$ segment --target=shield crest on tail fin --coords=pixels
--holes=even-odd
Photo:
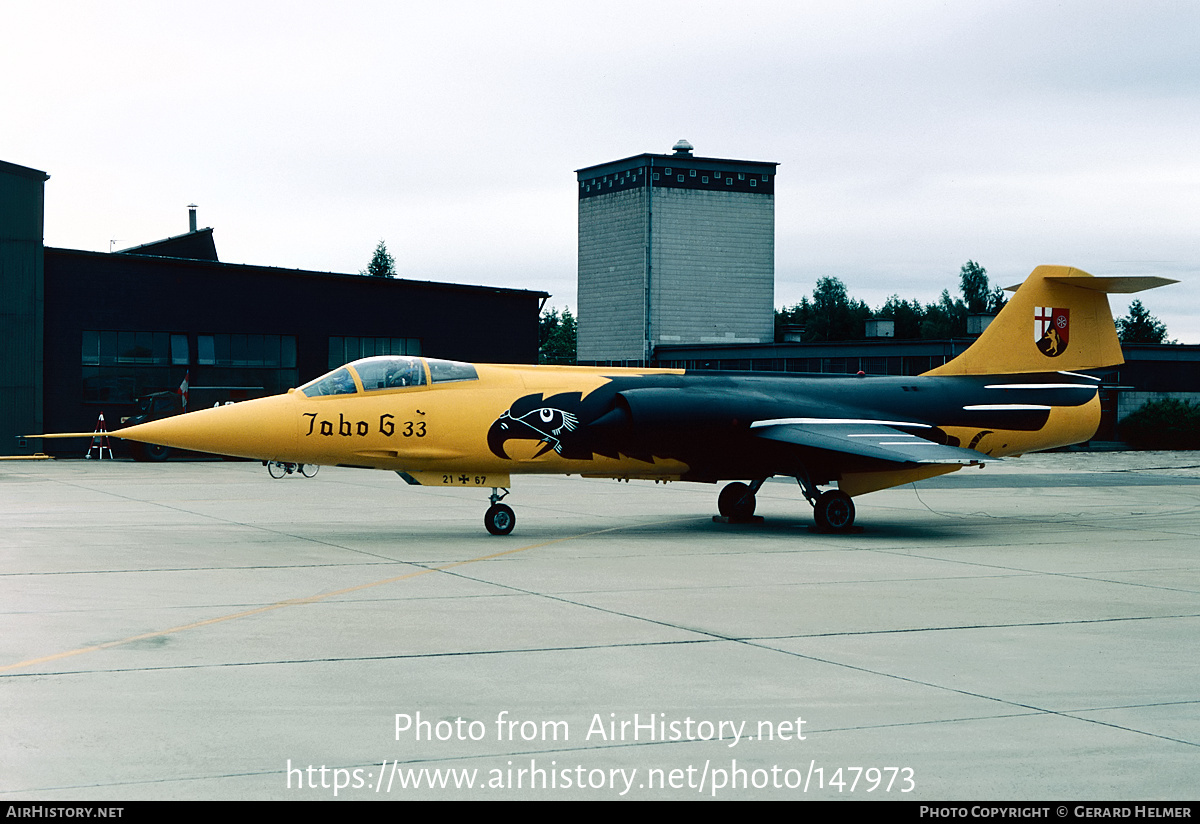
[[[1034,307],[1033,337],[1037,348],[1047,357],[1057,357],[1067,350],[1070,334],[1069,309],[1054,307]]]

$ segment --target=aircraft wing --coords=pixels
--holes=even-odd
[[[896,426],[912,428],[923,425],[850,419],[793,418],[757,421],[750,426],[757,437],[791,444],[900,463],[976,465],[990,458],[974,450],[936,443],[903,431]]]

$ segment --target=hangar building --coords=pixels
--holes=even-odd
[[[649,364],[658,345],[768,343],[773,340],[774,284],[774,182],[777,163],[694,157],[690,143],[680,140],[671,155],[644,154],[578,170],[578,362],[631,365]]]
[[[191,408],[276,393],[298,385],[346,361],[377,354],[421,354],[466,361],[537,363],[538,316],[545,292],[371,277],[219,262],[211,228],[196,229],[194,211],[188,233],[112,254],[43,246],[44,172],[0,161],[0,413],[0,455],[31,454],[44,448],[41,441],[22,441],[18,435],[50,431],[91,431],[102,412],[109,424],[136,411],[135,401],[154,392],[175,392],[187,377]],[[81,450],[77,443],[46,441],[44,449],[73,455]]]

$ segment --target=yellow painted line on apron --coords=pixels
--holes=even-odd
[[[459,567],[581,538],[589,537],[623,529],[658,525],[693,519],[687,518],[645,524],[625,525],[555,539],[434,567],[425,568],[412,572],[313,596],[286,600],[239,612],[121,639],[53,654],[8,665],[0,666],[0,673],[26,668],[78,655],[112,648],[151,638],[161,637],[189,630],[281,609],[286,607],[312,604],[327,599]]]

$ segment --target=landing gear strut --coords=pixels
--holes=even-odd
[[[489,498],[491,505],[486,511],[484,521],[487,531],[493,535],[509,535],[515,526],[515,514],[511,508],[499,502],[509,494],[509,490],[493,487]]]

